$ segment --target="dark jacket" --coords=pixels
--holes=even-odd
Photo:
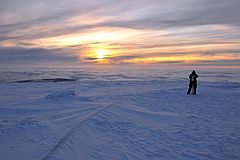
[[[197,82],[197,78],[200,77],[194,72],[193,72],[189,75],[190,81],[191,82],[195,82],[196,83]]]

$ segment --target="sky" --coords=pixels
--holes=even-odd
[[[42,64],[46,65],[57,64],[62,66],[71,64],[80,65],[127,65],[154,65],[187,66],[185,65],[240,67],[240,0],[130,0],[52,0],[0,0],[0,64],[4,66],[9,66],[14,65],[19,66],[29,64],[38,65]]]

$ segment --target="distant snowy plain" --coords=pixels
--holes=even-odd
[[[240,71],[206,70],[198,70],[199,78],[198,92],[196,96],[186,94],[188,83],[188,75],[192,70],[161,70],[157,69],[145,70],[105,70],[69,69],[71,70],[31,71],[0,71],[0,160],[7,160],[136,160],[193,160],[197,159],[204,160],[240,160]]]

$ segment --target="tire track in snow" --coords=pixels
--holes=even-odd
[[[56,153],[58,148],[64,143],[68,140],[69,136],[71,136],[76,129],[83,123],[89,119],[93,116],[97,115],[99,113],[104,110],[105,110],[113,105],[115,103],[111,103],[111,104],[101,107],[100,108],[84,117],[83,119],[79,121],[79,123],[75,125],[75,126],[71,128],[71,130],[66,133],[58,142],[44,157],[42,160],[50,160],[53,154],[54,155]]]

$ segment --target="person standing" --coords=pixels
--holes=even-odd
[[[188,90],[187,94],[190,94],[192,90],[192,94],[195,95],[196,94],[197,84],[197,78],[199,77],[196,73],[194,69],[190,75],[189,74],[190,81]]]

